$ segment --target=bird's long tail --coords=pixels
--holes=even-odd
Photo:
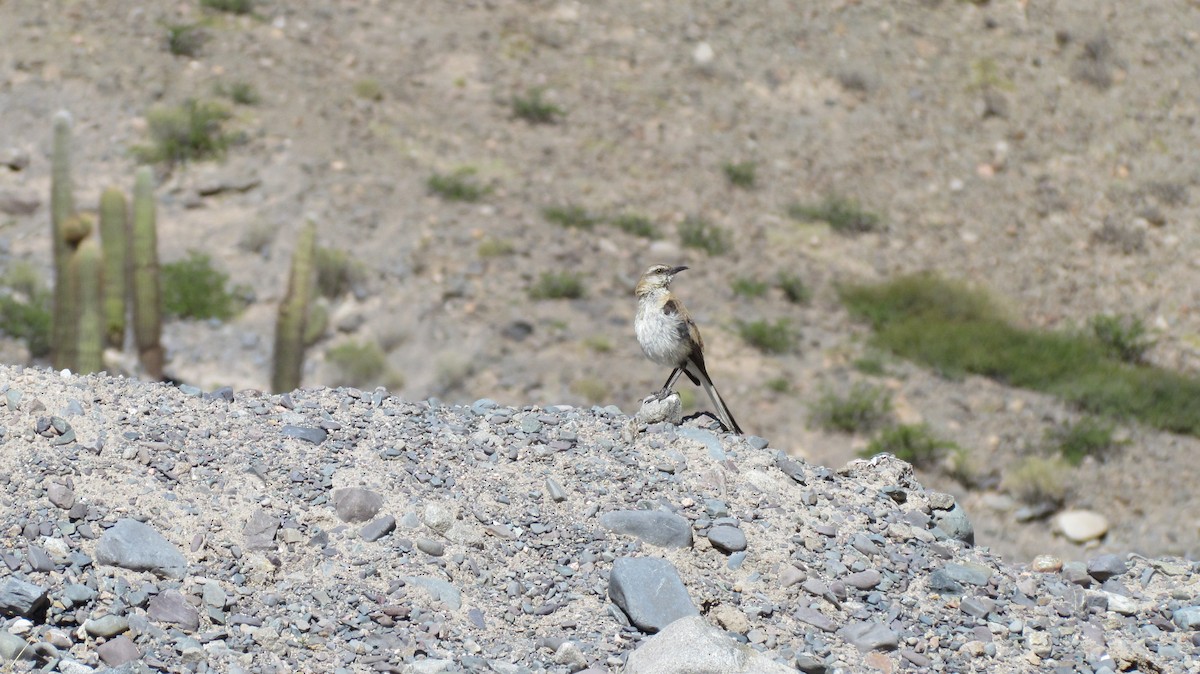
[[[718,417],[727,430],[741,435],[743,432],[717,390],[711,379],[704,370],[699,373],[699,380],[701,385],[709,397],[716,409]]]

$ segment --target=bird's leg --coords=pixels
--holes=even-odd
[[[683,372],[682,368],[675,368],[660,391],[657,394],[659,401],[663,400],[670,396],[672,388],[678,379]]]

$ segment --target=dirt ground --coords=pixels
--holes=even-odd
[[[49,271],[48,219],[50,118],[60,108],[74,115],[74,178],[80,207],[94,207],[104,186],[132,186],[132,146],[145,142],[148,110],[188,99],[226,100],[239,139],[222,161],[184,165],[159,176],[160,255],[165,262],[202,250],[255,296],[250,308],[226,324],[175,322],[165,328],[171,375],[200,387],[267,388],[274,317],[295,235],[307,220],[317,222],[322,245],[346,251],[368,271],[362,284],[330,307],[331,328],[309,353],[306,386],[338,381],[323,354],[346,341],[379,343],[405,397],[468,401],[486,396],[508,404],[616,404],[628,413],[667,376],[642,358],[632,334],[632,284],[650,262],[688,264],[675,285],[705,333],[710,371],[743,427],[785,449],[837,468],[870,439],[810,429],[809,408],[824,394],[863,379],[890,388],[899,420],[924,422],[968,450],[980,485],[971,491],[938,472],[922,478],[960,497],[976,524],[978,541],[1019,562],[1043,552],[1075,559],[1097,554],[1055,537],[1045,519],[1019,524],[999,482],[1018,458],[1042,446],[1047,430],[1078,415],[1053,399],[978,379],[948,381],[904,363],[886,360],[884,376],[862,375],[851,364],[868,351],[866,328],[850,319],[836,299],[834,284],[928,269],[990,288],[1030,327],[1071,330],[1100,313],[1137,315],[1153,331],[1152,363],[1189,372],[1200,370],[1200,234],[1193,188],[1200,170],[1200,2],[1057,1],[667,2],[257,2],[252,17],[201,10],[199,3],[0,0],[0,160],[0,264],[25,259]],[[1122,426],[1130,442],[1120,458],[1074,471],[1069,506],[1098,510],[1112,525],[1099,549],[1159,555],[1200,555],[1198,440]],[[789,204],[817,202],[831,194],[853,198],[882,219],[879,231],[849,237],[787,216]],[[569,203],[602,215],[636,213],[651,219],[662,238],[649,241],[606,224],[574,230],[546,221],[543,209]],[[738,338],[738,322],[783,318],[800,334],[791,353],[765,356]],[[465,167],[491,190],[479,203],[453,203],[429,193],[427,179]],[[811,305],[795,306],[774,288],[754,300],[733,293],[733,279],[774,280],[781,273],[797,275],[815,292]],[[728,232],[728,250],[715,256],[679,245],[678,228],[688,218],[702,218]],[[530,300],[529,289],[546,271],[581,273],[587,295],[577,300]],[[563,113],[555,124],[532,124],[513,115],[512,100],[536,89]],[[195,57],[173,56],[165,47],[168,26],[200,22],[206,40]],[[722,167],[743,161],[757,167],[753,189],[731,186]],[[215,92],[236,82],[250,83],[262,101],[236,106]],[[12,205],[40,201],[33,213]]]

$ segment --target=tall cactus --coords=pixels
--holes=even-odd
[[[101,250],[95,236],[91,236],[80,242],[70,260],[71,292],[78,302],[78,327],[76,331],[75,361],[74,369],[81,373],[98,372],[103,369],[104,326],[103,295],[103,263]]]
[[[69,334],[75,323],[75,315],[65,313],[69,286],[67,276],[70,251],[64,229],[67,221],[74,213],[73,189],[71,178],[70,147],[72,119],[65,110],[55,114],[53,121],[53,133],[51,167],[51,230],[52,248],[55,272],[54,295],[54,308],[51,321],[51,361],[55,368],[67,368],[71,366],[67,346],[70,341]]]
[[[65,256],[61,264],[56,264],[55,306],[52,316],[52,355],[54,367],[75,371],[79,370],[79,320],[82,303],[79,271],[73,264],[75,253],[83,241],[91,239],[92,219],[83,213],[74,213],[65,218],[56,232],[57,244]]]
[[[300,387],[305,347],[304,340],[306,323],[312,298],[315,293],[315,280],[316,224],[309,222],[301,232],[293,256],[286,294],[279,306],[274,345],[272,387],[275,392],[287,392]]]
[[[149,167],[142,166],[136,172],[133,196],[133,223],[130,252],[134,331],[142,367],[147,377],[157,380],[162,380],[165,356],[161,343],[162,309],[157,252],[155,196],[153,175]]]
[[[129,225],[126,200],[123,192],[118,187],[109,187],[101,194],[99,224],[104,265],[104,285],[103,289],[105,336],[107,346],[118,349],[123,348],[126,324],[128,288],[127,253]]]

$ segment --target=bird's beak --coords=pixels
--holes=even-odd
[[[688,266],[677,266],[668,270],[668,274],[672,276],[680,272],[688,269]]]

